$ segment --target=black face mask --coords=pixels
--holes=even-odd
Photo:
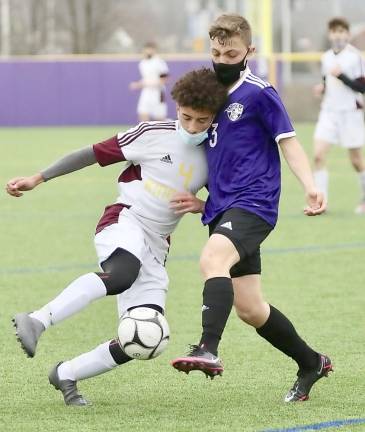
[[[247,63],[246,58],[249,52],[249,50],[244,57],[240,62],[234,64],[218,63],[212,62],[214,70],[217,76],[218,81],[220,81],[223,85],[228,86],[234,83],[240,78],[241,72],[245,70]]]

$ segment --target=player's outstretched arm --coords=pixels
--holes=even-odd
[[[29,191],[33,189],[44,181],[44,179],[40,173],[35,174],[35,175],[27,177],[17,177],[8,181],[6,188],[7,193],[15,197],[20,197],[23,195],[22,191]]]
[[[314,216],[323,213],[326,209],[326,203],[323,194],[317,190],[307,155],[298,140],[294,137],[281,139],[279,144],[283,154],[291,170],[301,183],[304,189],[306,197],[307,206],[304,210],[304,213],[309,216]]]
[[[183,192],[181,193],[177,193],[170,201],[170,208],[173,209],[175,214],[198,213],[203,213],[205,204],[205,201],[201,200],[191,193],[187,192]]]
[[[67,155],[58,160],[50,166],[39,173],[28,177],[17,177],[9,181],[6,186],[6,189],[9,194],[15,197],[19,197],[23,195],[22,191],[28,191],[33,189],[41,183],[83,168],[96,163],[97,162],[95,154],[92,146],[88,146],[88,147],[78,150]]]

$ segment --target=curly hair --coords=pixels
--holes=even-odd
[[[177,81],[173,87],[171,93],[172,98],[179,106],[193,108],[191,109],[205,111],[215,114],[225,102],[227,98],[227,88],[224,86],[217,80],[215,72],[207,68],[200,68],[202,69],[190,71]]]
[[[247,46],[250,46],[252,42],[252,34],[251,27],[248,21],[243,17],[241,15],[232,13],[233,14],[225,14],[221,15],[214,21],[209,30],[209,36],[211,40],[217,39],[220,44],[225,45],[229,39],[237,35],[244,41]]]

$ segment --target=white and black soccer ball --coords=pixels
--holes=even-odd
[[[135,359],[144,360],[148,360],[157,357],[164,351],[168,344],[170,332],[166,318],[162,314],[155,310],[147,307],[138,307],[124,313],[120,320],[118,331],[119,342],[124,352],[129,356]]]

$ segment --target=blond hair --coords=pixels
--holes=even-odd
[[[252,36],[251,27],[248,21],[243,17],[238,14],[222,14],[214,21],[209,30],[209,35],[211,40],[217,39],[220,44],[225,45],[229,39],[237,35],[244,41],[247,46],[251,45],[252,41]]]

